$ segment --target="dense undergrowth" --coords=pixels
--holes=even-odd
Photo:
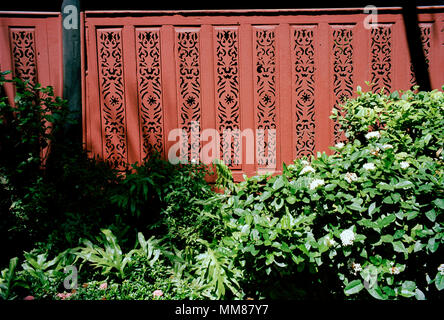
[[[106,163],[88,158],[81,145],[71,142],[64,127],[69,119],[65,101],[54,97],[51,88],[31,87],[15,78],[16,92],[15,107],[10,106],[6,97],[0,99],[1,126],[0,173],[0,240],[4,249],[1,256],[0,296],[4,299],[21,299],[31,296],[37,299],[244,299],[248,298],[319,299],[442,299],[444,286],[443,223],[443,184],[444,96],[442,92],[395,92],[390,95],[358,91],[358,97],[344,103],[345,117],[332,113],[346,133],[347,141],[332,147],[333,155],[319,154],[309,159],[299,159],[284,167],[282,175],[246,177],[242,183],[234,183],[228,168],[216,163],[217,186],[225,188],[223,193],[215,193],[204,179],[213,169],[199,164],[173,165],[154,154],[140,164],[135,164],[123,174],[112,170]],[[42,151],[49,147],[51,151],[42,163]],[[3,73],[0,85],[6,81]]]

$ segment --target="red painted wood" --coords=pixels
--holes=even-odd
[[[231,129],[235,139],[219,147],[219,156],[229,162],[236,181],[242,180],[243,173],[250,176],[271,164],[280,173],[282,162],[289,163],[295,158],[312,155],[319,151],[331,152],[328,147],[344,139],[329,117],[332,108],[344,99],[356,96],[356,86],[377,91],[383,88],[393,90],[410,88],[416,81],[411,71],[409,52],[400,8],[384,8],[379,11],[378,26],[369,30],[364,28],[365,15],[362,8],[345,9],[181,11],[87,12],[81,14],[82,25],[83,110],[84,142],[91,155],[110,161],[120,169],[124,164],[142,160],[155,149],[166,157],[171,148],[178,145],[178,137],[167,138],[179,127],[185,130],[189,142],[180,144],[183,152],[191,142],[192,148],[185,153],[190,161],[207,152],[208,141],[199,141],[199,134],[212,141],[212,129],[216,130],[223,143],[223,129]],[[62,87],[61,30],[60,15],[0,12],[0,69],[12,69],[24,78],[36,79],[43,84],[53,84],[59,96]],[[423,47],[428,63],[433,88],[440,88],[444,80],[444,7],[421,7],[419,17]],[[275,129],[276,142],[266,145],[263,155],[255,153],[258,146],[255,136],[257,129]],[[13,58],[13,50],[26,50],[13,38],[17,35],[33,39],[26,44],[28,56]],[[209,163],[215,155],[208,154],[204,160]],[[13,87],[7,87],[7,92],[12,96]],[[274,151],[276,159],[266,158]],[[369,89],[365,81],[373,83]],[[266,133],[264,140],[271,138]]]
[[[86,13],[86,19],[91,27],[99,26],[107,29],[122,26],[135,26],[135,40],[126,40],[125,56],[133,56],[138,69],[129,68],[124,82],[134,82],[138,90],[130,94],[138,97],[137,106],[130,106],[139,112],[138,121],[124,126],[136,126],[139,131],[139,154],[145,155],[144,144],[148,141],[166,141],[156,145],[165,156],[176,141],[167,141],[168,133],[177,128],[185,128],[190,143],[193,134],[212,128],[218,130],[223,143],[222,129],[240,129],[242,144],[230,143],[231,157],[226,155],[236,180],[241,179],[243,174],[251,175],[269,164],[268,151],[276,154],[275,166],[278,173],[284,160],[287,164],[297,157],[314,155],[317,151],[329,151],[328,147],[343,140],[344,136],[329,118],[333,106],[338,106],[347,98],[356,96],[356,86],[377,91],[384,87],[386,90],[407,89],[413,84],[405,78],[410,76],[408,50],[400,9],[392,8],[379,15],[378,27],[368,30],[364,28],[363,22],[366,16],[356,10],[335,14],[334,10],[317,10],[315,15],[306,14],[314,11],[255,11],[249,12],[237,11],[225,16],[223,11],[208,16],[204,12],[150,13],[139,12],[124,16],[120,13]],[[419,15],[425,52],[430,62],[433,86],[437,87],[444,81],[442,74],[434,70],[442,64],[443,47],[439,40],[442,32],[438,30],[442,19],[442,13]],[[151,70],[145,57],[137,40],[142,30],[154,32],[157,44],[151,43],[152,52],[160,51],[160,75],[157,88],[143,89],[141,72]],[[256,155],[257,142],[250,151],[246,142],[249,130],[253,135],[261,128],[276,129],[276,143],[266,146],[263,154]],[[189,159],[198,157],[206,142],[193,141],[195,150],[188,150]],[[142,129],[144,109],[146,114],[159,115]],[[149,107],[147,97],[156,91],[156,103]],[[193,132],[192,120],[199,124]],[[374,84],[369,88],[365,85],[366,80]],[[247,158],[254,158],[253,163],[247,163]],[[224,158],[222,145],[219,157]],[[133,98],[126,97],[127,104]],[[133,87],[127,84],[126,91]],[[270,138],[265,134],[265,142]]]
[[[22,15],[8,14],[4,13],[0,14],[0,69],[3,71],[9,70],[13,73],[6,78],[16,76],[24,80],[28,80],[34,84],[39,83],[43,86],[53,86],[55,94],[61,96],[63,79],[62,64],[61,18],[60,14],[52,13],[31,14],[31,18]],[[14,90],[11,84],[6,84],[5,89],[11,103],[13,103]]]

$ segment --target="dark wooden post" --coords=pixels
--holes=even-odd
[[[81,121],[82,117],[81,80],[81,68],[80,27],[80,0],[64,0],[61,7],[62,19],[63,56],[63,98],[68,100],[68,107],[72,114],[73,118],[77,121],[75,125],[67,125],[66,130],[67,138],[74,142],[81,142],[82,138]]]
[[[409,2],[404,5],[402,11],[405,29],[413,70],[415,74],[416,80],[421,90],[431,91],[431,82],[428,67],[423,49],[421,38],[421,32],[418,20],[417,13],[416,1]]]

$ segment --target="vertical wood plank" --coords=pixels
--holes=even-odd
[[[248,176],[253,176],[256,170],[255,139],[254,103],[253,96],[253,64],[251,63],[253,55],[253,45],[252,28],[251,24],[241,24],[239,28],[239,50],[240,54],[239,58],[239,62],[242,67],[240,69],[240,90],[241,116],[242,132],[250,132],[253,137],[241,137],[242,141],[242,168],[244,173]],[[243,178],[238,176],[234,178],[242,179]],[[254,146],[251,148],[251,143]],[[251,159],[254,161],[247,161]]]
[[[213,62],[214,64],[213,55],[213,43],[212,39],[213,35],[213,29],[211,25],[206,24],[201,26],[200,37],[200,49],[201,75],[201,102],[202,100],[201,109],[201,132],[206,129],[216,129],[216,116],[214,92],[214,75]],[[201,154],[201,160],[207,162],[212,160],[210,159],[204,159]],[[211,141],[205,141],[200,144],[215,143]],[[212,159],[215,157],[215,154],[211,154]],[[219,144],[215,147],[219,148]],[[216,177],[212,176],[213,180]]]
[[[174,39],[174,29],[172,25],[163,25],[160,30],[161,50],[161,63],[162,85],[162,95],[164,119],[164,124],[165,132],[164,136],[165,156],[168,157],[168,152],[172,146],[177,142],[175,141],[168,141],[168,134],[174,129],[178,128],[177,108],[176,85],[175,55],[174,52],[175,48]]]
[[[124,73],[125,93],[126,134],[128,156],[128,161],[130,164],[141,161],[140,138],[139,134],[140,130],[139,115],[139,108],[137,79],[136,58],[135,31],[133,25],[124,25],[122,32],[122,41]]]
[[[333,105],[331,99],[331,95],[332,89],[330,79],[331,70],[330,69],[331,50],[330,43],[330,26],[325,22],[319,23],[318,41],[315,53],[315,63],[317,66],[317,71],[315,75],[315,84],[316,82],[315,94],[316,108],[315,112],[316,132],[316,152],[326,152],[331,153],[328,148],[330,146],[332,127],[332,122],[329,118],[331,113],[331,109]]]
[[[280,171],[282,168],[282,162],[287,164],[291,163],[294,157],[293,151],[293,147],[295,144],[293,130],[293,121],[294,113],[292,107],[292,79],[291,72],[292,68],[291,61],[291,54],[290,47],[292,44],[290,40],[290,26],[286,23],[282,23],[277,29],[277,45],[279,53],[279,73],[280,77],[279,82],[279,102],[278,115],[279,123],[278,128],[277,143],[280,148],[281,160],[277,164]]]

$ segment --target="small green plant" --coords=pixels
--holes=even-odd
[[[13,292],[16,287],[20,287],[29,288],[27,284],[22,280],[17,271],[18,258],[16,257],[11,259],[10,258],[9,267],[1,271],[0,284],[0,297],[5,300],[11,299],[15,299],[16,297]]]
[[[113,272],[116,275],[122,279],[126,276],[125,269],[134,251],[134,249],[124,254],[111,230],[106,229],[102,229],[103,237],[97,237],[97,240],[103,247],[94,244],[88,240],[83,240],[84,247],[81,247],[75,254],[80,258],[87,262],[91,263],[93,267],[100,268],[103,275],[106,275]]]

